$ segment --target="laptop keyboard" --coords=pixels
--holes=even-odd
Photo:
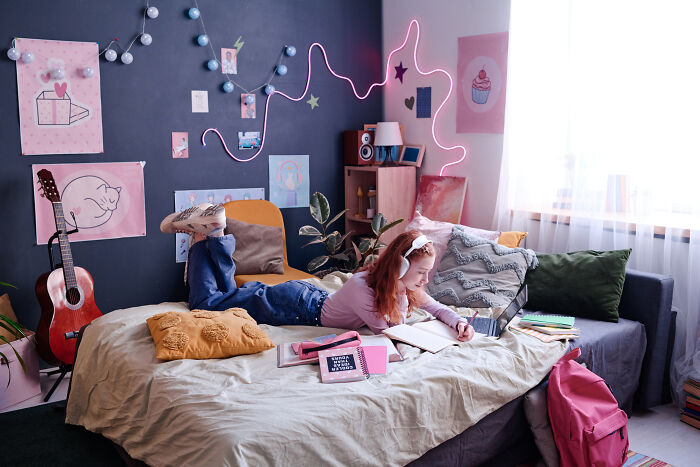
[[[476,332],[488,335],[490,334],[492,326],[493,318],[475,317],[471,324],[475,331]]]

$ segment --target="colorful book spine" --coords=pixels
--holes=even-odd
[[[521,322],[526,322],[530,323],[543,325],[547,326],[562,327],[566,327],[570,328],[574,326],[575,318],[570,316],[554,315],[541,315],[527,314],[521,318]]]

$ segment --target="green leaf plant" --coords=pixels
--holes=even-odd
[[[8,331],[17,339],[23,338],[27,337],[23,330],[21,325],[13,320],[3,315],[0,315],[0,327]],[[25,373],[26,373],[26,367],[24,361],[11,343],[5,336],[0,336],[0,346],[4,343],[8,344],[15,354]],[[11,380],[11,373],[9,365],[9,358],[0,350],[0,365],[7,365],[8,369],[8,376],[7,387],[9,387]],[[3,286],[17,288],[10,284],[0,281],[0,286]]]
[[[313,237],[304,247],[315,244],[324,244],[327,254],[314,257],[307,265],[308,272],[313,272],[320,277],[332,271],[353,272],[366,264],[370,264],[377,256],[380,249],[386,246],[378,240],[386,231],[402,222],[403,218],[387,224],[384,214],[377,213],[372,220],[371,226],[374,237],[362,237],[358,243],[351,242],[352,248],[342,249],[345,241],[352,231],[342,235],[337,231],[328,232],[328,227],[344,215],[348,209],[342,211],[329,220],[330,214],[330,206],[326,197],[321,192],[315,192],[310,199],[310,210],[312,218],[320,225],[320,229],[310,225],[300,226],[299,235]],[[320,269],[323,265],[330,266],[325,269]]]

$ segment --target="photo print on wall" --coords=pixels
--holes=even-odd
[[[270,201],[279,208],[308,207],[310,198],[309,167],[309,155],[269,155],[269,173]]]
[[[18,49],[31,53],[34,58],[28,63],[22,60],[16,61],[22,155],[103,153],[103,143],[98,46],[96,42],[74,42],[16,38],[15,45]],[[90,74],[84,71],[90,67]]]

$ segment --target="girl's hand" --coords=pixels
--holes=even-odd
[[[474,328],[465,322],[464,321],[460,321],[457,326],[458,334],[457,338],[459,341],[466,342],[470,341],[474,336],[474,332],[475,334]]]

